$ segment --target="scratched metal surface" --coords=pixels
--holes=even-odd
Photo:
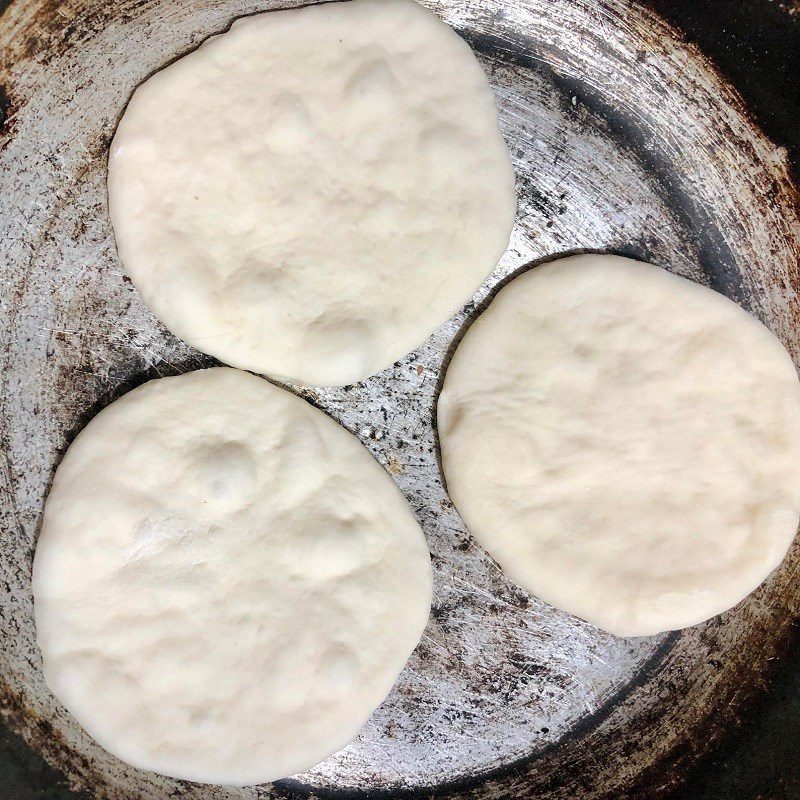
[[[568,251],[608,250],[642,257],[711,285],[747,306],[778,334],[798,362],[798,200],[781,153],[755,129],[736,95],[701,56],[651,13],[625,0],[432,0],[428,3],[471,42],[491,78],[518,176],[519,215],[508,254],[469,306],[394,367],[352,388],[298,391],[356,433],[401,486],[428,536],[435,566],[435,605],[425,636],[393,691],[354,743],[313,770],[277,785],[233,790],[174,781],[129,768],[97,747],[48,693],[41,676],[32,620],[30,564],[48,482],[70,439],[102,406],[144,380],[214,363],[165,332],[123,275],[106,215],[106,147],[126,100],[140,80],[245,13],[294,4],[264,0],[119,0],[15,0],[0,24],[0,298],[0,643],[0,703],[7,722],[68,777],[72,787],[111,800],[161,800],[168,796],[225,800],[360,792],[492,798],[535,795],[541,798],[657,797],[678,783],[683,770],[718,740],[758,690],[800,607],[800,549],[796,547],[767,583],[732,612],[688,631],[640,640],[620,640],[553,609],[512,586],[473,541],[447,499],[437,460],[433,409],[444,366],[455,341],[498,283],[528,265]]]

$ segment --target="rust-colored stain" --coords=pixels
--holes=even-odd
[[[504,133],[516,165],[520,206],[512,249],[475,298],[423,346],[385,373],[353,387],[303,393],[356,434],[395,476],[430,539],[437,594],[427,633],[393,693],[355,744],[306,775],[256,790],[208,787],[166,779],[125,766],[98,747],[49,695],[41,675],[32,622],[29,566],[48,482],[68,442],[98,409],[143,380],[214,363],[169,335],[150,315],[120,269],[106,212],[105,153],[117,119],[135,86],[160,66],[228,26],[233,16],[300,2],[185,0],[166,4],[157,0],[13,0],[0,27],[0,212],[9,229],[0,246],[0,526],[4,539],[0,576],[6,588],[0,600],[0,708],[9,725],[71,781],[104,800],[238,800],[242,798],[330,796],[331,791],[486,799],[534,796],[543,800],[654,798],[665,795],[732,727],[765,686],[800,608],[800,545],[768,582],[732,612],[686,632],[622,643],[560,613],[510,584],[470,537],[446,495],[439,470],[432,418],[438,383],[453,344],[507,277],[558,253],[603,249],[652,260],[733,296],[772,327],[800,363],[800,199],[783,154],[756,127],[741,99],[704,57],[651,11],[625,0],[426,0],[472,44],[495,86]]]
[[[800,0],[787,0],[783,2],[777,2],[778,7],[783,11],[790,15],[800,15]],[[776,0],[772,1],[776,3]]]

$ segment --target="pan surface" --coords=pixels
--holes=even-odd
[[[0,692],[5,720],[79,789],[110,800],[222,799],[344,794],[547,798],[656,797],[676,786],[686,768],[714,745],[760,685],[800,609],[800,545],[758,591],[726,615],[682,632],[641,639],[618,640],[515,589],[470,537],[447,497],[437,459],[433,410],[444,367],[458,337],[507,276],[554,256],[591,249],[640,257],[711,286],[741,303],[774,330],[800,364],[798,195],[788,175],[785,155],[751,124],[736,93],[656,15],[626,0],[430,0],[426,3],[469,40],[491,79],[517,174],[520,211],[509,251],[471,303],[412,354],[366,382],[341,389],[295,389],[358,435],[401,486],[426,533],[434,557],[435,605],[425,636],[391,694],[355,742],[311,771],[274,785],[236,789],[195,785],[137,771],[107,754],[88,737],[49,693],[42,679],[32,617],[30,566],[44,500],[55,467],[71,439],[101,407],[144,380],[215,364],[169,334],[149,313],[121,270],[108,220],[105,185],[107,146],[127,100],[140,81],[241,15],[300,3],[235,0],[66,0],[16,0],[4,14],[0,38],[0,220],[0,529],[4,538],[0,565]]]

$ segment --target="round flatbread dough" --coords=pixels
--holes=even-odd
[[[695,624],[733,606],[755,588],[782,559],[797,530],[800,513],[800,387],[792,360],[772,333],[726,297],[653,266],[618,257],[589,255],[563,259],[529,271],[503,288],[462,340],[448,369],[437,409],[442,458],[450,495],[469,528],[513,581],[550,603],[618,635],[646,635]]]
[[[515,214],[514,176],[487,78],[466,43],[438,18],[411,0],[354,0],[247,17],[148,80],[136,90],[115,135],[109,158],[109,204],[117,245],[126,270],[154,313],[179,337],[226,363],[313,386],[354,383],[388,366],[417,346],[471,297],[506,249]]]
[[[47,501],[33,569],[36,625],[48,686],[103,747],[135,766],[190,780],[237,785],[260,783],[307,769],[349,742],[390,690],[426,625],[431,597],[430,559],[423,535],[401,493],[357,439],[308,403],[249,374],[221,368],[148,382],[103,410],[73,442],[58,469]]]

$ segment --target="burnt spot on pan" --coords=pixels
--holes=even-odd
[[[57,793],[72,800],[92,800],[95,796],[89,792],[78,790],[74,784],[70,787],[68,780],[56,770],[41,761],[41,754],[48,754],[51,759],[60,760],[68,749],[58,732],[48,720],[36,717],[28,708],[17,702],[15,694],[4,680],[0,679],[0,708],[6,721],[13,727],[24,727],[30,734],[25,741],[10,733],[3,734],[8,737],[3,743],[5,750],[13,750],[20,765],[19,789],[25,791],[36,789],[44,793]],[[79,769],[91,783],[92,767],[89,758],[78,756]],[[5,788],[11,791],[12,787],[6,784]]]
[[[4,140],[8,138],[12,135],[13,123],[14,106],[7,86],[0,84],[0,137]]]
[[[640,160],[645,172],[653,176],[657,187],[666,204],[675,214],[682,229],[682,238],[695,246],[686,248],[688,253],[696,247],[695,254],[709,286],[749,309],[749,304],[738,267],[724,237],[692,195],[684,191],[675,177],[681,166],[655,147],[645,145],[644,131],[635,119],[620,112],[602,93],[572,77],[557,73],[545,66],[520,42],[513,46],[507,41],[492,34],[464,31],[463,35],[475,51],[513,63],[526,69],[545,71],[562,94],[565,114],[577,113],[578,97],[584,114],[583,125],[604,128],[610,136],[616,138],[621,149],[630,151]],[[534,186],[523,186],[536,207],[549,217],[566,212],[566,195],[559,195],[557,201],[546,197]],[[645,240],[625,250],[621,248],[616,253],[647,261],[658,260]],[[571,254],[587,251],[575,250]],[[670,102],[665,96],[662,102]]]
[[[696,45],[706,53],[713,53],[715,62],[727,78],[732,80],[744,97],[748,114],[776,143],[787,147],[795,165],[800,164],[800,130],[797,125],[797,109],[800,99],[797,77],[800,72],[800,4],[797,0],[787,3],[759,0],[744,2],[729,0],[700,4],[679,0],[648,0],[648,4],[677,28],[685,41]],[[793,173],[798,177],[796,166]]]

